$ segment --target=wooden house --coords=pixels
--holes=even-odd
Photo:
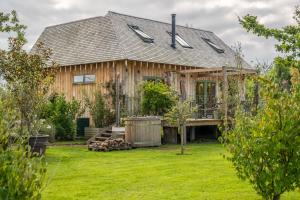
[[[186,98],[193,99],[195,103],[199,105],[199,115],[189,122],[191,126],[218,124],[220,122],[212,112],[212,108],[219,102],[226,113],[227,77],[239,74],[246,74],[256,72],[243,60],[237,65],[235,52],[218,37],[213,32],[174,24],[176,15],[172,15],[172,22],[168,23],[121,14],[113,12],[109,12],[104,16],[97,17],[46,27],[36,43],[42,42],[53,51],[53,60],[61,66],[57,74],[52,90],[59,93],[64,93],[67,99],[75,98],[81,100],[86,96],[91,96],[96,92],[109,93],[109,84],[119,84],[121,89],[118,91],[123,98],[123,104],[129,115],[136,115],[139,109],[138,98],[138,84],[144,80],[161,79],[170,85]],[[37,48],[34,44],[32,52]]]

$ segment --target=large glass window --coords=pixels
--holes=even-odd
[[[213,116],[213,112],[216,108],[216,83],[212,81],[208,81],[204,80],[205,81],[201,81],[197,82],[196,87],[196,103],[198,104],[199,110],[198,115],[199,113],[199,117],[204,118],[212,118]]]

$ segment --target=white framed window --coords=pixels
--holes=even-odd
[[[186,41],[177,34],[175,36],[176,41],[183,47],[188,48],[192,48]]]
[[[85,75],[74,75],[73,79],[73,83],[76,84],[90,83],[94,83],[96,80],[95,74],[87,74]]]
[[[95,82],[95,75],[93,74],[89,74],[91,75],[84,75],[84,82],[87,83],[91,83]]]
[[[182,47],[187,48],[194,48],[186,42],[177,32],[175,35],[175,39]],[[172,38],[172,33],[168,31],[167,32]]]
[[[154,41],[154,39],[144,32],[137,26],[133,25],[128,25],[143,41],[149,43],[153,43]]]
[[[84,81],[84,76],[82,75],[75,75],[73,79],[73,83],[83,83]]]
[[[210,45],[213,49],[219,53],[224,53],[225,52],[224,49],[223,49],[219,46],[213,42],[209,39],[205,38],[202,38],[206,43]]]

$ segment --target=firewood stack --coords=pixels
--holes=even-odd
[[[104,152],[115,150],[127,150],[131,149],[131,145],[129,143],[125,142],[123,138],[115,138],[109,137],[111,138],[108,138],[103,141],[95,141],[91,142],[88,146],[88,149],[91,151],[106,151]]]

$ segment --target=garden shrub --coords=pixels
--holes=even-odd
[[[73,98],[70,102],[66,101],[65,96],[61,95],[53,95],[47,104],[45,104],[42,113],[41,118],[43,118],[49,120],[54,125],[55,129],[55,138],[61,140],[69,140],[74,139],[76,132],[76,117],[80,110],[80,104],[81,103],[74,99]]]
[[[94,100],[92,100],[88,98],[85,99],[86,105],[88,107],[93,120],[96,128],[100,128],[111,125],[114,121],[114,113],[110,111],[110,110],[100,91],[97,91],[94,96]]]
[[[148,115],[162,115],[170,109],[174,104],[176,100],[176,96],[174,91],[167,85],[162,82],[148,81],[146,82],[145,82],[141,85],[142,95],[141,108],[142,106],[142,113]]]
[[[15,200],[37,200],[41,199],[41,191],[44,185],[46,169],[44,158],[40,157],[33,157],[27,145],[27,137],[19,134],[20,128],[20,123],[18,123],[20,116],[19,112],[13,106],[12,108],[14,98],[10,98],[10,96],[3,94],[3,89],[0,92],[1,99],[0,100],[0,199]]]

